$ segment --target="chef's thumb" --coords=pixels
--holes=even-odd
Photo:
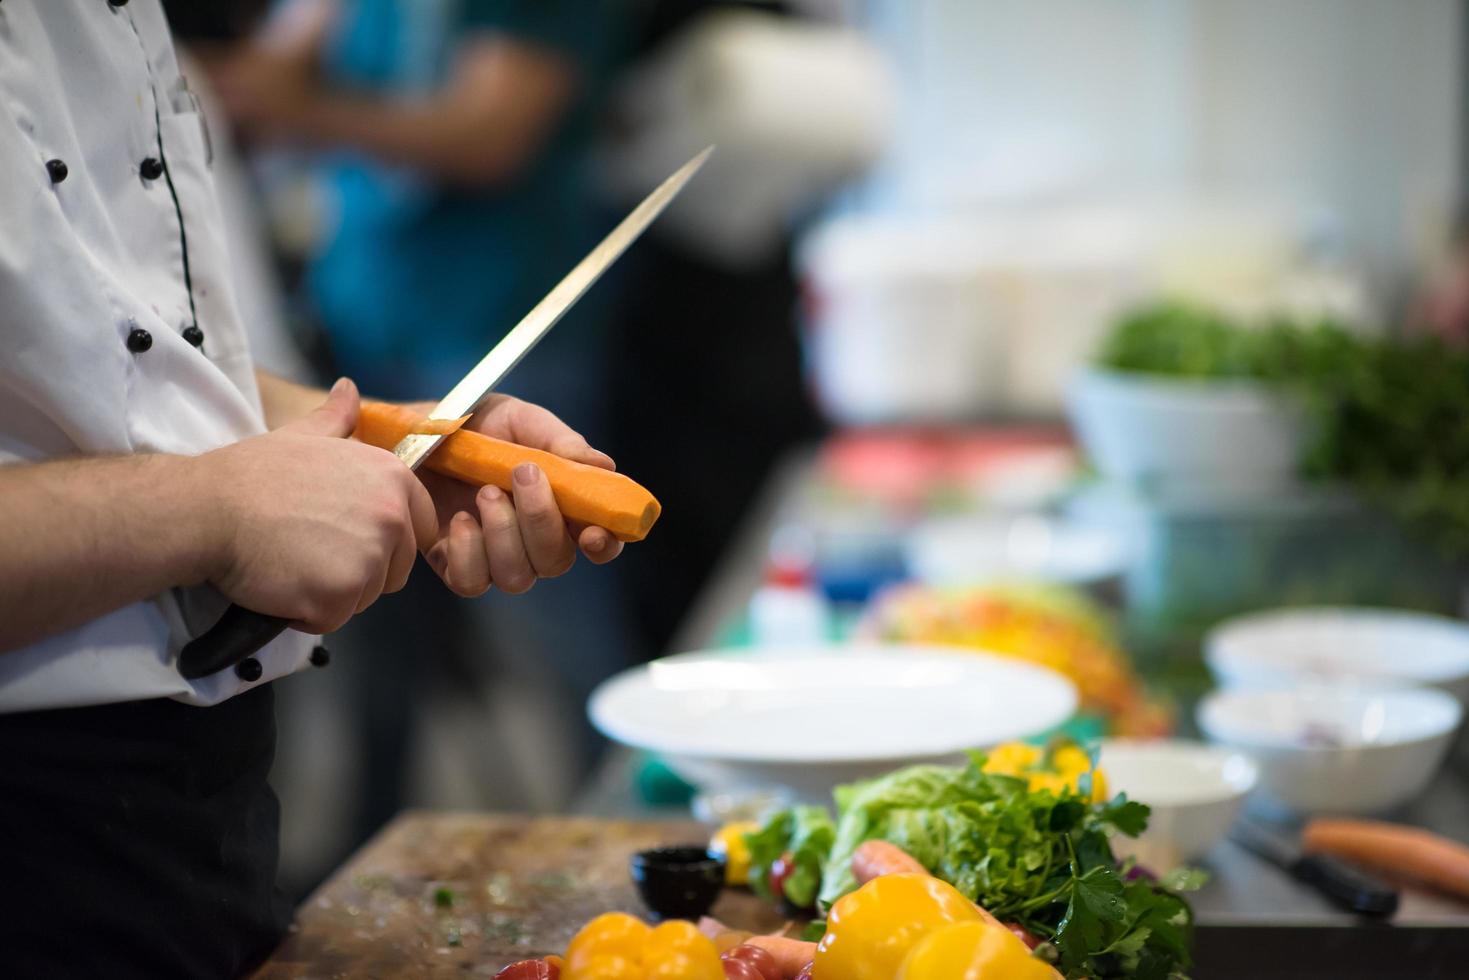
[[[343,438],[350,436],[357,424],[360,400],[358,389],[350,379],[343,377],[337,381],[330,391],[326,400],[309,414],[287,426],[294,431],[323,436]]]

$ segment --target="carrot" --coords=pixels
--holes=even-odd
[[[760,948],[771,954],[780,970],[783,977],[793,978],[809,963],[815,958],[816,943],[778,936],[752,936],[744,943]]]
[[[1454,895],[1469,899],[1469,847],[1418,828],[1371,820],[1321,818],[1312,820],[1305,827],[1302,838],[1304,849],[1309,852],[1323,852],[1381,870],[1413,878]]]
[[[512,489],[512,472],[519,463],[532,462],[546,474],[561,512],[570,519],[604,528],[623,541],[642,541],[660,515],[661,505],[646,489],[624,475],[568,460],[558,456],[461,429],[450,434],[423,464],[430,470],[475,485],[492,484],[509,493]],[[406,434],[426,431],[425,421],[411,408],[366,400],[362,405],[355,435],[360,441],[391,450]]]
[[[852,871],[859,884],[864,884],[874,878],[889,874],[908,873],[929,874],[929,870],[904,850],[886,841],[874,839],[863,842],[852,855]]]
[[[904,850],[886,841],[872,839],[861,844],[853,854],[852,863],[853,874],[862,885],[882,875],[909,873],[929,875],[928,869]],[[976,907],[985,921],[994,925],[1002,925],[989,911],[976,903]]]

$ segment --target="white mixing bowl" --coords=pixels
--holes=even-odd
[[[1258,781],[1258,767],[1247,755],[1225,748],[1183,739],[1140,740],[1112,739],[1102,741],[1099,760],[1111,795],[1120,792],[1151,807],[1148,829],[1137,840],[1118,836],[1112,844],[1119,855],[1130,854],[1156,872],[1165,872],[1177,864],[1199,857],[1226,837],[1246,798]]]
[[[1333,687],[1290,690],[1229,690],[1212,693],[1198,707],[1198,725],[1212,741],[1249,753],[1260,766],[1262,791],[1274,802],[1298,813],[1368,814],[1387,811],[1411,801],[1427,787],[1442,761],[1463,714],[1459,701],[1435,689],[1381,689]]]
[[[1455,695],[1462,704],[1469,703],[1469,624],[1450,618],[1414,612],[1345,607],[1320,607],[1276,610],[1232,618],[1211,631],[1206,640],[1206,661],[1217,682],[1224,687],[1289,687],[1307,683],[1355,681],[1376,686],[1433,685]]]

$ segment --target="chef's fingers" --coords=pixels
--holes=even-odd
[[[540,449],[571,460],[611,470],[616,470],[616,465],[610,456],[590,446],[586,439],[550,411],[540,406],[510,398],[499,410],[503,412],[508,428],[509,441],[533,448]]]
[[[438,540],[435,544],[423,553],[425,560],[437,575],[447,582],[447,572],[449,536],[445,535]]]
[[[416,475],[428,490],[434,503],[439,526],[447,529],[453,516],[460,512],[468,512],[473,516],[478,510],[474,500],[478,487],[421,468]],[[441,534],[436,544],[447,541],[447,534]],[[425,557],[429,556],[431,549],[425,552]],[[436,571],[443,571],[436,566]]]
[[[469,512],[460,512],[451,519],[445,541],[445,568],[439,573],[450,590],[463,597],[472,598],[483,594],[491,584],[490,566],[479,522]]]
[[[391,565],[384,565],[381,574],[372,581],[365,584],[356,601],[352,614],[359,614],[374,603],[385,592],[388,579],[391,574]],[[334,626],[332,632],[344,625],[345,621]]]
[[[360,406],[360,398],[356,384],[349,379],[344,377],[337,380],[329,392],[325,401],[306,415],[287,424],[281,428],[308,434],[344,438],[350,436],[357,424]]]
[[[576,551],[548,481],[542,470],[533,464],[525,463],[515,467],[512,475],[514,487],[514,504],[526,553],[538,577],[549,578],[564,574],[575,563]]]
[[[407,582],[419,553],[419,545],[415,529],[411,521],[399,524],[396,541],[385,565],[384,572],[377,594],[357,611],[381,595],[394,593],[402,589]]]
[[[430,549],[439,537],[438,529],[439,519],[434,499],[423,483],[410,471],[404,470],[408,496],[409,517],[415,542],[414,552]]]
[[[593,526],[583,526],[579,528],[573,526],[572,531],[583,554],[595,564],[604,564],[613,560],[621,554],[624,544],[604,528]]]
[[[502,591],[511,594],[522,594],[534,584],[535,574],[525,550],[515,509],[509,497],[497,487],[487,485],[481,489],[477,497],[483,534],[483,545],[487,558],[493,584]]]

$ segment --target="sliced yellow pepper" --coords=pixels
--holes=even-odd
[[[950,885],[932,876],[913,874],[895,874],[878,877],[838,900],[829,911],[826,932],[815,953],[812,980],[892,980],[910,949],[922,938],[939,927],[955,923],[981,920],[980,909]]]
[[[710,840],[709,851],[722,857],[726,861],[725,880],[727,885],[738,886],[748,885],[751,866],[751,855],[745,837],[760,830],[761,824],[751,821],[741,821],[727,824],[719,829]]]

